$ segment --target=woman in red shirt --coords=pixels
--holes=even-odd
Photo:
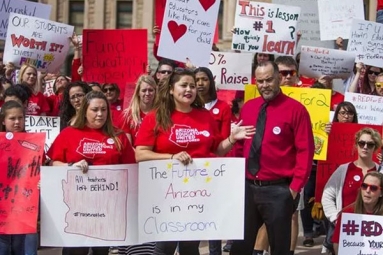
[[[224,138],[219,131],[216,122],[209,112],[204,108],[204,104],[202,100],[197,94],[197,89],[195,77],[193,72],[186,69],[176,69],[174,73],[159,86],[158,94],[155,101],[154,110],[145,117],[138,132],[136,143],[136,158],[138,162],[150,160],[170,159],[174,159],[179,161],[185,165],[191,163],[193,158],[202,158],[214,154],[222,156],[226,154],[237,140],[244,139],[249,139],[255,132],[255,128],[251,126],[236,127],[228,137]],[[180,254],[199,254],[199,241],[173,241],[169,242],[157,242],[155,250],[153,254],[166,254],[173,255],[178,243]]]
[[[87,173],[89,165],[102,165],[125,164],[135,163],[134,152],[132,147],[125,134],[116,130],[112,124],[110,109],[108,102],[103,92],[91,91],[84,98],[73,125],[62,130],[55,140],[47,153],[48,157],[52,160],[50,165],[57,166],[67,165],[69,166],[73,165],[81,168],[84,173]],[[71,255],[87,255],[89,248],[85,247],[77,248],[65,248],[62,254]],[[109,247],[98,247],[92,249],[94,255],[103,255],[108,254]]]
[[[138,80],[132,97],[129,106],[123,111],[122,116],[118,119],[122,120],[116,125],[121,129],[127,134],[129,140],[133,146],[140,126],[142,121],[146,114],[152,110],[157,88],[157,84],[152,76],[144,74],[140,76]]]
[[[352,213],[361,214],[378,215],[383,216],[383,197],[382,199],[383,191],[383,174],[378,172],[371,172],[366,174],[360,187],[355,203],[351,204],[347,207],[342,210],[337,219],[333,237],[332,238],[334,245],[335,254],[338,255],[338,247],[340,235],[340,230],[342,218],[342,213]]]
[[[120,89],[116,83],[105,83],[101,85],[101,87],[102,91],[106,97],[109,103],[111,112],[112,121],[115,126],[117,126],[118,120],[122,112],[123,108],[123,101],[119,99],[120,95]]]
[[[65,89],[69,82],[69,79],[64,75],[59,75],[55,80],[53,84],[53,90],[55,94],[48,97],[47,96],[47,100],[49,104],[51,110],[49,114],[51,116],[57,116],[59,115],[60,105],[63,100],[63,93]]]

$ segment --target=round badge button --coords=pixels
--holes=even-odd
[[[114,144],[114,140],[112,138],[108,138],[107,141],[107,143],[111,145]]]
[[[219,113],[219,109],[217,108],[215,108],[212,110],[213,114],[217,114],[216,115]]]
[[[281,132],[281,131],[280,127],[277,126],[273,128],[273,132],[275,135],[279,135]]]

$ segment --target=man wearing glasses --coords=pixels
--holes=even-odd
[[[282,77],[280,83],[281,86],[289,86],[296,87],[299,82],[299,79],[297,75],[298,66],[296,61],[292,57],[288,56],[279,56],[274,62],[278,65],[279,71]]]
[[[162,58],[159,63],[155,75],[154,73],[154,78],[157,83],[158,86],[159,84],[159,82],[165,78],[166,78],[172,74],[176,66],[175,62],[169,59],[168,59]]]

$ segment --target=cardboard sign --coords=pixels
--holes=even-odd
[[[357,159],[357,153],[355,149],[355,134],[361,129],[365,127],[370,127],[376,129],[382,135],[382,127],[377,126],[357,124],[351,123],[342,123],[336,122],[332,124],[331,131],[328,138],[328,150],[327,157],[326,161],[318,161],[316,181],[315,198],[315,202],[321,202],[321,200],[324,188],[328,180],[332,174],[340,165]]]
[[[363,1],[359,0],[336,1],[332,0],[318,0],[319,18],[320,30],[320,34],[321,40],[335,40],[339,37],[345,39],[349,39],[350,34],[349,33],[352,23],[352,19],[357,19],[364,20],[364,6]]]
[[[12,13],[9,16],[8,30],[5,44],[4,55],[4,63],[12,62],[15,66],[19,67],[25,64],[30,64],[34,66],[40,71],[44,71],[52,73],[58,72],[65,60],[70,46],[70,42],[68,38],[72,36],[74,27],[66,24],[54,22],[49,20]]]
[[[51,5],[44,4],[35,2],[20,0],[0,0],[0,40],[6,40],[7,36],[8,21],[10,13],[16,13],[24,15],[37,17],[45,19],[49,19],[51,11]]]
[[[37,229],[37,218],[39,210],[39,195],[38,184],[40,177],[40,168],[43,158],[45,134],[41,133],[0,133],[0,142],[1,146],[0,161],[0,166],[2,170],[0,173],[0,213],[0,234],[17,234],[36,233]]]
[[[326,160],[327,155],[328,141],[328,135],[325,131],[325,126],[329,121],[329,117],[331,97],[331,91],[329,90],[308,88],[299,88],[283,86],[281,88],[283,93],[301,103],[305,106],[310,115],[314,137],[315,146],[315,150],[314,159],[319,160]],[[245,102],[249,100],[260,96],[256,85],[245,85]]]
[[[367,21],[354,19],[352,23],[351,32],[349,37],[350,39],[348,44],[347,51],[354,52],[356,53],[355,63],[361,62],[367,65],[378,67],[383,67],[383,46],[381,42],[383,38],[383,24]]]
[[[126,86],[133,87],[135,83],[141,74],[146,73],[147,60],[148,56],[147,45],[147,31],[143,29],[103,30],[93,30],[85,29],[83,32],[83,79],[88,82],[111,83],[117,83],[120,88],[120,94],[123,99],[125,93]]]
[[[41,175],[41,245],[45,246],[66,247],[111,246],[118,246],[134,244],[138,243],[137,235],[138,193],[137,195],[138,171],[137,164],[131,165],[91,166],[87,174],[83,174],[77,167],[43,167]]]
[[[354,65],[355,57],[355,53],[341,50],[330,49],[320,48],[318,47],[302,46],[301,51],[301,55],[299,69],[299,74],[307,77],[318,78],[324,75],[337,79],[337,78],[346,79],[352,74]]]
[[[158,56],[167,58],[182,62],[186,62],[188,57],[195,66],[208,66],[209,60],[209,55],[211,51],[214,37],[220,0],[189,1],[167,0],[161,30],[158,52]]]
[[[232,43],[232,49],[236,50],[252,52],[261,52],[273,54],[295,56],[297,24],[299,19],[300,7],[289,6],[255,2],[238,0],[236,5],[235,26]]]
[[[212,72],[214,76],[215,82],[219,89],[238,90],[244,90],[244,85],[251,82],[251,70],[253,55],[248,53],[217,52],[211,52],[210,57],[209,68]]]
[[[383,125],[383,97],[379,96],[369,95],[357,93],[345,92],[345,101],[351,102],[355,107],[357,112],[358,118],[358,124],[362,124]]]
[[[45,152],[47,152],[55,139],[58,135],[60,132],[60,117],[40,116],[26,116],[25,121],[25,128],[27,132],[42,133],[46,133],[46,136],[44,148]]]
[[[245,162],[244,158],[194,158],[192,163],[186,166],[175,160],[160,160],[139,162],[139,222],[138,226],[140,242],[157,241],[196,240],[204,240],[243,239]],[[222,203],[230,199],[230,203]]]
[[[297,49],[300,49],[302,45],[306,45],[327,48],[334,48],[334,41],[321,41],[320,36],[318,7],[317,0],[309,0],[311,1],[303,0],[272,0],[272,3],[277,4],[282,4],[290,6],[297,6],[301,8],[301,12],[299,18],[296,31],[300,31],[302,34],[298,44]]]

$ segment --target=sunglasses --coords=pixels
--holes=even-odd
[[[367,144],[367,148],[369,149],[373,149],[375,147],[375,143],[374,142],[370,142],[362,141],[363,140],[357,142],[359,147],[362,148],[364,148]]]
[[[159,70],[158,73],[165,74],[172,74],[172,71],[170,70]]]
[[[375,82],[375,87],[378,88],[379,88],[383,87],[383,83],[379,82],[377,82],[376,84]]]
[[[369,69],[368,74],[372,75],[370,74],[375,74],[373,75],[377,76],[382,72],[377,72],[370,70]]]
[[[339,114],[344,117],[344,116],[349,115],[347,116],[353,117],[355,114],[353,112],[345,111],[339,111]]]
[[[362,183],[361,185],[361,189],[364,190],[368,190],[366,189],[370,188],[370,191],[375,192],[381,189],[381,187],[376,185],[366,184],[368,183]]]
[[[104,88],[103,91],[105,93],[110,92],[114,92],[116,89],[113,87],[109,87],[111,88]]]
[[[283,75],[281,76],[288,76],[288,75],[292,76],[296,75],[297,71],[293,70],[282,70],[278,72],[281,74]]]
[[[73,101],[77,99],[80,99],[84,97],[86,95],[82,93],[77,93],[79,94],[75,94],[70,97],[70,100]]]

